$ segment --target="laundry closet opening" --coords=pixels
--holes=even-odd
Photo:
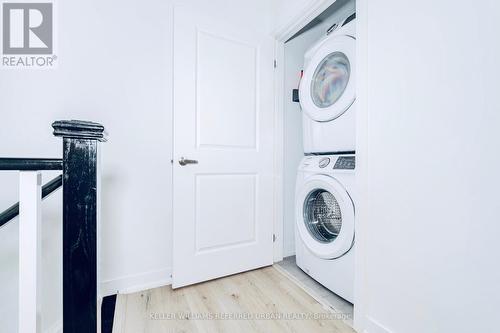
[[[283,222],[282,247],[283,260],[275,265],[325,306],[330,308],[352,326],[354,295],[354,251],[355,159],[355,47],[356,35],[355,0],[338,0],[307,24],[284,43],[282,73],[284,80],[282,100],[283,108]]]

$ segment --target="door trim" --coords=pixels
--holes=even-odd
[[[284,42],[290,38],[299,31],[331,5],[337,0],[312,0],[307,3],[298,13],[297,15],[292,18],[286,23],[276,29],[273,34],[276,40],[284,43]]]

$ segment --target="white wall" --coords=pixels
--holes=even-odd
[[[58,2],[58,68],[50,71],[2,71],[0,78],[0,108],[3,125],[0,134],[0,156],[59,157],[63,154],[61,139],[52,136],[51,122],[58,119],[86,119],[103,123],[109,133],[109,142],[102,144],[102,277],[109,292],[132,283],[149,283],[152,278],[168,281],[171,263],[170,233],[171,167],[170,163],[171,145],[171,19],[172,9],[168,2],[153,0],[139,2],[138,1],[110,1]],[[43,289],[44,327],[48,329],[61,314],[61,198],[59,194],[43,203],[44,264]],[[10,281],[17,281],[17,220],[4,230],[0,230],[0,251],[2,271]],[[0,210],[17,200],[17,174],[0,173],[3,185],[0,194]],[[2,312],[16,310],[17,294],[9,284],[0,283]],[[16,325],[16,315],[8,316],[2,313],[3,325]],[[3,295],[8,295],[9,301],[4,300]]]
[[[283,240],[283,256],[287,257],[295,254],[295,191],[298,164],[304,156],[302,130],[302,112],[299,103],[292,102],[292,90],[298,88],[300,72],[304,67],[304,53],[325,35],[328,28],[350,15],[355,9],[355,1],[342,0],[336,2],[322,13],[319,20],[312,26],[286,43],[284,47],[284,104],[283,126],[284,130],[283,169],[283,222],[283,229],[284,233]]]
[[[172,54],[173,1],[152,0],[142,1],[123,0],[105,1],[91,1],[74,2],[58,1],[58,69],[46,71],[1,71],[0,76],[0,113],[3,124],[0,134],[0,156],[45,157],[61,157],[61,139],[52,137],[51,123],[58,119],[85,119],[103,123],[109,133],[109,142],[102,144],[102,238],[101,275],[103,292],[128,291],[165,284],[170,281],[172,248],[171,229],[171,178]],[[61,197],[59,193],[43,203],[44,291],[44,328],[57,324],[61,309]],[[15,332],[17,323],[17,220],[0,230],[0,304],[1,332]],[[207,3],[201,0],[179,1],[195,4],[226,12],[228,18],[243,24],[253,24],[259,27],[270,27],[270,4],[264,0],[252,2],[223,0]],[[17,174],[1,172],[0,211],[17,200]],[[44,183],[52,177],[45,175]]]
[[[358,244],[365,242],[357,269],[363,274],[356,305],[363,309],[361,315],[366,316],[367,333],[392,332],[406,333],[437,332],[492,332],[498,330],[498,313],[500,297],[499,241],[498,199],[500,160],[498,150],[500,139],[500,118],[498,98],[498,86],[500,50],[498,40],[500,3],[484,0],[474,2],[434,1],[360,0],[358,11],[358,42],[362,44],[359,69],[361,86],[357,96],[364,107],[359,112],[360,126],[365,132],[360,136],[363,154],[360,166],[361,176],[361,219],[357,220]]]

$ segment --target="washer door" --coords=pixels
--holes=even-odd
[[[298,193],[297,202],[296,215],[297,228],[301,238],[307,248],[318,257],[325,259],[333,259],[341,257],[351,249],[354,241],[354,205],[349,195],[342,185],[333,178],[325,175],[317,175],[308,179]]]
[[[345,35],[333,36],[324,41],[312,57],[304,72],[299,88],[300,100],[303,110],[313,121],[324,122],[333,120],[339,117],[348,110],[355,100],[355,38]]]

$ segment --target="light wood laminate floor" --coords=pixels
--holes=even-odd
[[[198,332],[261,332],[265,333],[294,332],[315,332],[348,333],[354,332],[338,315],[329,311],[288,278],[272,266],[174,290],[169,286],[126,295],[117,295],[113,333]]]

